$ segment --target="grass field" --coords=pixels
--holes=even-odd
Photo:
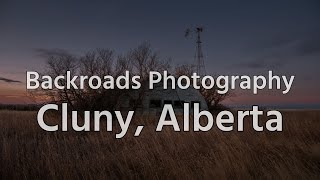
[[[0,111],[0,179],[42,179],[46,178],[53,179],[99,179],[122,178],[139,179],[143,178],[162,179],[172,178],[179,179],[272,179],[320,179],[320,111],[283,111],[284,123],[283,132],[256,132],[251,128],[250,119],[245,120],[245,132],[222,132],[216,127],[208,132],[174,132],[171,128],[167,128],[162,132],[155,132],[156,123],[154,119],[146,117],[136,120],[135,124],[143,123],[147,125],[139,137],[133,137],[133,131],[129,132],[123,139],[115,139],[114,134],[107,132],[102,128],[102,132],[45,132],[37,125],[36,112],[8,111]],[[60,122],[60,117],[50,115],[50,122]]]

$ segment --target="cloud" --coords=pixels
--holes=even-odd
[[[283,67],[286,63],[286,61],[279,61],[273,60],[273,61],[262,59],[260,60],[254,60],[241,63],[235,64],[235,67],[240,67],[252,69],[277,69]]]
[[[5,78],[1,77],[0,76],[0,81],[3,81],[9,83],[23,83],[21,81],[10,79]]]
[[[51,49],[39,48],[35,48],[34,50],[39,56],[44,57],[56,56],[57,54],[57,56],[64,55],[70,55],[70,54],[67,50],[56,48]]]
[[[301,56],[306,56],[310,55],[319,54],[320,52],[320,36],[317,37],[307,38],[300,41],[296,46],[294,50],[295,50],[296,55]]]
[[[277,34],[271,38],[265,39],[262,44],[261,41],[258,46],[259,47],[263,49],[272,49],[281,47],[290,45],[291,44],[295,43],[296,40],[298,35],[289,35]]]
[[[270,69],[281,68],[288,64],[289,59],[291,61],[299,59],[306,56],[314,56],[312,55],[320,56],[320,33],[317,31],[314,32],[301,34],[297,34],[294,36],[285,35],[281,36],[277,35],[270,39],[272,40],[266,40],[264,47],[260,46],[260,50],[253,56],[249,58],[252,59],[247,61],[235,64],[235,66],[240,67],[251,69]],[[305,60],[310,58],[304,58]]]

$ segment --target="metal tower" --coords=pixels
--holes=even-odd
[[[190,35],[190,33],[196,33],[197,36],[196,41],[196,47],[195,58],[194,56],[196,63],[196,71],[198,75],[202,77],[206,75],[206,72],[203,58],[202,47],[201,34],[203,31],[203,27],[196,27],[196,28],[191,30],[189,29],[186,30],[185,37],[191,36]]]

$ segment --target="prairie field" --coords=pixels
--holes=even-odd
[[[71,130],[67,132],[46,132],[39,127],[35,111],[14,111],[2,110],[0,114],[0,179],[320,179],[320,111],[313,110],[295,111],[283,111],[283,132],[257,132],[252,129],[252,122],[250,118],[245,119],[244,132],[222,132],[215,125],[209,132],[174,132],[172,128],[167,127],[161,132],[155,132],[157,119],[145,116],[134,119],[130,126],[129,131],[122,139],[115,139],[114,133],[107,132],[102,122],[100,132],[76,132]],[[52,114],[46,117],[48,122],[57,124],[61,123],[61,119],[58,115]],[[133,136],[135,127],[140,124],[146,125],[138,138]],[[266,121],[268,117],[262,117],[261,124]]]

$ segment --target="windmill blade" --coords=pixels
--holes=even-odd
[[[197,32],[203,32],[203,27],[198,27],[196,28]]]

